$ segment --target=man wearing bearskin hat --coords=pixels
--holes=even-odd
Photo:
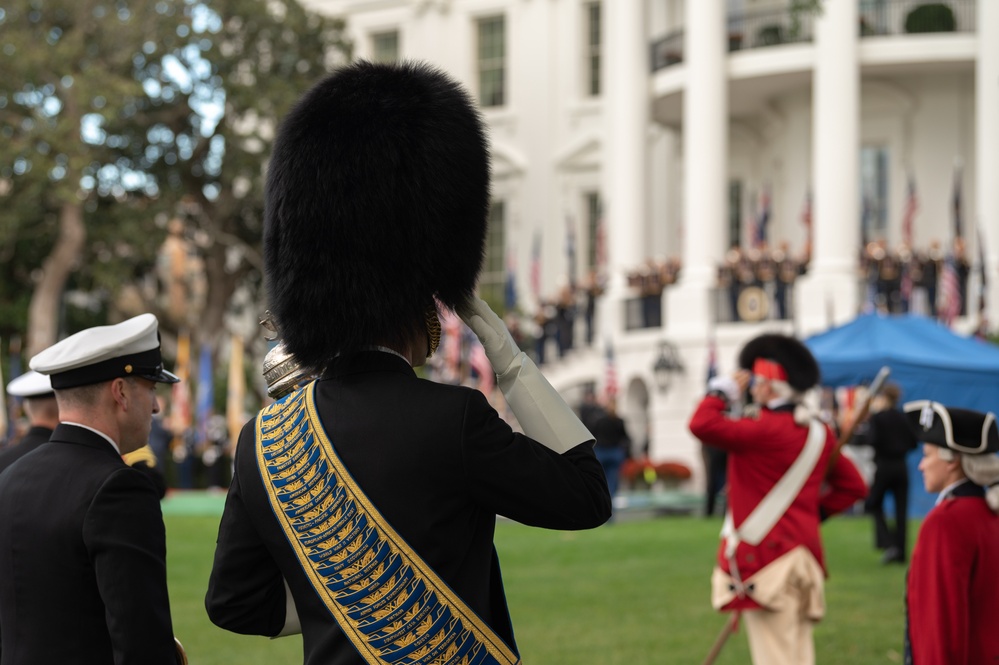
[[[689,430],[704,443],[728,451],[728,510],[712,582],[712,605],[718,610],[737,613],[744,619],[753,662],[759,665],[807,665],[814,662],[813,626],[824,614],[824,563],[819,524],[822,519],[847,508],[866,496],[865,482],[851,461],[837,454],[836,438],[831,428],[805,405],[804,394],[819,383],[819,367],[809,350],[795,338],[767,333],[749,341],[739,354],[740,369],[731,376],[714,377],[709,383],[709,391],[690,419]],[[740,401],[748,388],[758,411],[743,417],[730,417],[727,412]]]
[[[264,409],[240,433],[233,478],[221,523],[206,604],[212,622],[234,632],[271,636],[302,632],[305,663],[343,665],[367,663],[520,663],[492,536],[497,515],[546,529],[594,528],[610,518],[610,496],[588,431],[513,340],[501,320],[473,294],[483,257],[490,194],[488,143],[481,118],[463,89],[441,71],[416,62],[386,65],[359,62],[337,70],[306,93],[282,123],[269,166],[264,244],[269,301],[284,345],[305,378],[291,393]],[[434,350],[440,337],[439,308],[458,312],[480,340],[524,434],[515,432],[476,390],[419,379],[414,371]]]
[[[904,408],[909,421],[923,445],[923,456],[919,464],[927,492],[939,493],[935,506],[923,521],[912,556],[907,582],[906,662],[915,665],[949,665],[957,663],[999,663],[999,634],[994,625],[999,612],[999,518],[999,435],[994,414],[949,407],[936,402],[921,400],[907,403]]]

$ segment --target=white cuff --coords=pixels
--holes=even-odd
[[[717,376],[712,378],[708,382],[708,391],[719,391],[725,394],[731,403],[737,403],[741,397],[740,390],[738,384],[732,376]]]
[[[552,450],[561,454],[582,443],[593,440],[593,436],[548,381],[530,358],[521,351],[511,364],[498,378],[497,383],[526,435]]]

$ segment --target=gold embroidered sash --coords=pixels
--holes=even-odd
[[[311,383],[261,411],[256,422],[258,466],[273,509],[306,574],[326,607],[366,662],[373,664],[410,665],[516,665],[522,661],[437,575],[382,517],[343,465],[320,422],[314,403],[315,381]]]

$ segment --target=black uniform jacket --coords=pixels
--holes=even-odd
[[[479,391],[419,379],[403,359],[387,353],[365,352],[336,364],[317,385],[316,398],[319,416],[334,448],[364,492],[395,530],[496,633],[514,649],[513,633],[493,541],[496,514],[530,525],[555,529],[584,529],[600,525],[610,516],[610,500],[603,472],[588,441],[561,456],[509,428]],[[307,579],[273,513],[257,467],[253,421],[242,430],[235,459],[235,472],[223,514],[206,603],[211,620],[221,627],[240,633],[274,636],[281,630],[285,617],[284,577],[290,586],[302,625],[306,665],[357,665],[364,662],[340,630]]]
[[[2,644],[2,665],[31,665],[63,663],[82,665],[174,665],[176,658],[167,591],[165,555],[165,532],[159,501],[150,482],[142,473],[127,466],[107,440],[89,429],[60,423],[48,443],[20,459],[0,475],[0,640]]]
[[[38,426],[32,426],[25,434],[15,445],[0,452],[0,473],[23,456],[37,448],[48,441],[52,434],[53,430],[46,427]]]

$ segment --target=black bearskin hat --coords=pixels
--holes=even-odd
[[[784,371],[787,383],[796,391],[803,392],[818,384],[820,377],[819,367],[813,355],[805,345],[793,337],[772,333],[760,335],[746,343],[739,355],[739,367],[752,371],[758,359],[766,360],[779,364]]]
[[[280,126],[268,168],[264,236],[264,262],[270,305],[286,348],[306,368],[319,372],[336,354],[346,354],[371,344],[407,344],[436,301],[453,311],[473,294],[483,259],[488,214],[490,173],[488,143],[481,117],[464,89],[442,71],[421,63],[374,64],[362,61],[343,67],[319,82],[297,102]]]

